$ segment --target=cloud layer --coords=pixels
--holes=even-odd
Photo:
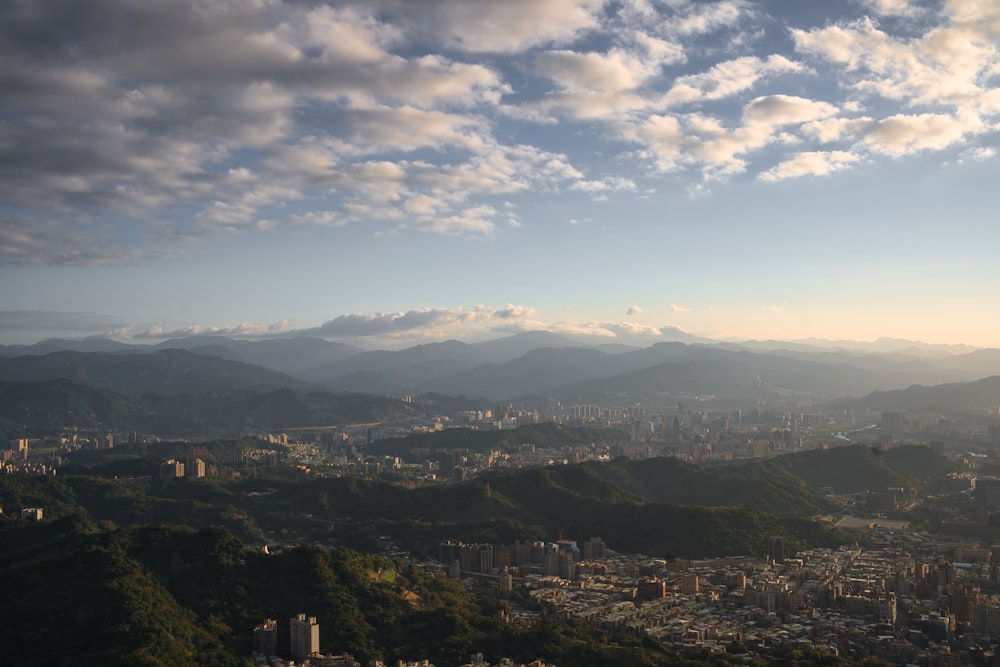
[[[524,226],[504,204],[541,195],[592,198],[645,196],[665,172],[694,184],[746,176],[766,187],[791,179],[826,177],[875,161],[948,151],[992,160],[1000,105],[1000,5],[972,0],[947,0],[939,6],[884,0],[856,2],[850,15],[794,16],[779,2],[664,0],[512,0],[343,1],[323,4],[286,1],[166,0],[159,2],[57,0],[43,3],[4,3],[0,9],[0,109],[0,264],[96,265],[129,262],[184,252],[202,239],[291,228],[371,226],[374,231],[492,237]],[[378,320],[336,326],[381,326]]]

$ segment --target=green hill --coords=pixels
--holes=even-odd
[[[883,452],[875,448],[860,446],[848,446],[790,454],[723,467],[732,471],[733,475],[747,479],[777,481],[795,479],[813,489],[831,486],[836,493],[854,493],[891,487],[906,487],[933,490],[946,474],[954,470],[955,465],[926,446],[908,445]]]
[[[244,548],[231,533],[213,527],[197,531],[158,524],[128,529],[109,527],[100,529],[75,515],[57,521],[38,523],[0,519],[0,571],[5,593],[0,599],[0,639],[4,647],[4,664],[33,667],[87,664],[114,667],[248,666],[250,659],[252,628],[265,618],[278,619],[278,654],[288,656],[288,619],[301,612],[316,617],[320,627],[320,650],[325,653],[351,652],[359,661],[427,658],[441,667],[462,664],[473,651],[485,651],[494,660],[505,654],[522,663],[541,657],[562,664],[639,666],[678,657],[623,637],[613,643],[601,631],[548,617],[535,629],[519,629],[503,624],[496,615],[503,603],[489,590],[468,591],[455,580],[434,579],[409,563],[347,550],[300,546],[270,555]]]
[[[474,451],[485,451],[496,450],[508,452],[516,451],[521,445],[533,444],[540,448],[559,448],[610,442],[621,442],[624,438],[623,432],[611,429],[570,427],[550,422],[543,422],[538,424],[522,426],[516,429],[485,431],[456,428],[433,432],[413,434],[402,438],[378,441],[368,448],[370,452],[398,456],[408,456],[415,452],[444,451],[460,449]]]

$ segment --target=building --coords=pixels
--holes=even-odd
[[[185,463],[171,459],[160,465],[160,478],[183,478],[185,475]]]
[[[305,613],[300,613],[294,618],[290,619],[290,655],[293,660],[300,661],[319,654],[319,627],[315,617],[306,617]]]
[[[22,438],[18,439],[12,439],[9,443],[9,448],[14,454],[13,458],[21,460],[26,460],[28,457],[28,450],[29,442],[27,438]]]
[[[903,431],[903,414],[896,412],[883,412],[881,416],[881,421],[880,425],[883,430],[893,432],[899,432]]]
[[[42,521],[43,517],[43,508],[23,508],[20,512],[20,518],[25,520]]]
[[[277,621],[273,619],[266,619],[254,628],[253,635],[253,652],[265,656],[272,656],[277,655]]]
[[[606,558],[606,546],[600,537],[593,537],[583,543],[583,560],[593,560]]]
[[[784,563],[785,557],[783,539],[781,536],[772,536],[769,541],[769,556],[772,561],[778,564]]]
[[[977,478],[975,482],[975,496],[977,504],[989,508],[995,508],[1000,507],[1000,479],[992,478]]]
[[[206,475],[206,466],[205,461],[200,458],[196,458],[191,462],[190,475],[196,478],[204,478]],[[187,471],[187,466],[184,467]]]

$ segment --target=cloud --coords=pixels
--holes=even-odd
[[[582,34],[599,27],[604,0],[509,0],[503,3],[490,0],[427,0],[417,3],[404,1],[376,3],[393,13],[405,24],[412,26],[417,34],[423,34],[435,46],[444,43],[445,47],[468,52],[513,52],[536,46],[570,42]]]
[[[673,313],[681,313],[690,312],[690,309],[684,306],[679,305],[675,304],[670,304],[670,311]]]
[[[169,255],[168,251],[156,249],[150,246],[138,247],[121,242],[108,233],[95,233],[86,220],[72,221],[50,217],[40,218],[9,216],[0,214],[0,264],[15,265],[42,265],[90,267],[129,264]]]
[[[662,336],[661,330],[653,326],[621,321],[569,321],[543,322],[535,320],[526,320],[515,323],[499,325],[490,330],[499,333],[515,333],[529,331],[545,330],[556,334],[569,336],[590,337],[600,339],[626,339],[630,338],[657,339]]]
[[[967,134],[976,134],[984,130],[984,125],[979,117],[974,115],[954,116],[939,114],[900,115],[889,117],[874,123],[862,141],[870,150],[894,156],[900,156],[927,149],[943,149],[962,141]]]
[[[862,4],[878,15],[885,16],[891,16],[912,17],[918,15],[924,10],[909,0],[862,0]]]
[[[838,113],[838,109],[833,105],[822,101],[816,101],[796,96],[782,95],[771,95],[756,98],[746,105],[744,109],[744,117],[748,123],[772,126],[797,124],[829,117]]]
[[[769,4],[744,1],[607,0],[348,0],[327,5],[280,0],[214,3],[210,12],[200,0],[139,3],[128,0],[96,0],[92,2],[0,3],[0,86],[4,91],[4,117],[0,147],[0,264],[110,265],[182,254],[215,236],[272,232],[284,227],[369,225],[372,234],[429,233],[489,238],[514,231],[526,221],[497,215],[503,201],[581,191],[600,201],[612,191],[642,196],[645,181],[673,171],[679,191],[700,192],[706,183],[746,172],[762,181],[852,168],[847,153],[875,160],[984,144],[1000,112],[1000,6],[980,0],[947,0],[933,12],[926,3],[883,0],[831,5],[822,22],[796,23]]]
[[[721,29],[734,27],[752,12],[752,7],[750,3],[737,0],[724,0],[720,2],[699,2],[683,1],[676,4],[680,10],[677,17],[667,22],[664,32],[686,36],[707,34]]]
[[[994,42],[1000,33],[994,26],[1000,21],[1000,8],[993,4],[976,6],[962,3],[951,5],[953,21],[928,30],[918,38],[910,39],[894,36],[882,30],[876,22],[866,17],[853,22],[816,29],[792,29],[791,34],[797,49],[804,54],[835,64],[846,69],[842,83],[864,97],[875,95],[913,105],[941,105],[970,111],[996,109],[994,95],[982,75],[997,63],[998,52]]]
[[[764,181],[774,181],[810,175],[824,175],[843,170],[861,159],[857,155],[843,151],[813,151],[798,154],[789,159],[783,161],[769,170],[761,173],[758,178]]]
[[[968,149],[962,153],[962,158],[977,161],[983,161],[991,159],[997,155],[997,150],[992,147],[977,147]]]
[[[641,314],[644,310],[638,306],[632,306],[627,309],[626,314],[630,316],[635,315]]]
[[[153,340],[159,340],[181,338],[192,336],[207,336],[270,337],[288,333],[293,331],[290,320],[282,320],[272,323],[259,323],[245,322],[234,326],[222,327],[196,324],[171,329],[167,329],[161,324],[154,325],[144,330],[130,332],[130,337],[140,340],[148,339]]]
[[[708,100],[716,100],[735,95],[751,88],[764,78],[772,75],[805,72],[805,67],[777,53],[765,59],[750,56],[742,57],[718,63],[703,73],[688,75],[677,78],[671,90],[664,96],[663,101],[668,104],[682,104]]]
[[[569,190],[589,192],[614,191],[618,192],[623,191],[636,191],[636,184],[630,179],[618,177],[608,177],[598,180],[580,180],[570,185]]]
[[[534,308],[511,304],[507,304],[501,308],[493,308],[481,305],[470,309],[460,308],[430,308],[391,313],[359,314],[347,314],[339,316],[315,328],[303,330],[297,333],[337,338],[380,336],[419,332],[459,324],[467,325],[471,324],[486,323],[496,320],[512,321],[534,316]]]

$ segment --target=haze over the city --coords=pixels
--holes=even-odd
[[[8,2],[0,6],[0,170],[0,344],[27,343],[49,337],[111,336],[132,343],[204,332],[238,336],[317,335],[366,347],[406,345],[445,338],[478,339],[540,329],[610,341],[653,343],[679,330],[717,339],[904,339],[1000,347],[1000,262],[996,262],[1000,4],[978,0],[741,1],[447,0],[314,3],[102,0],[95,2]]]

